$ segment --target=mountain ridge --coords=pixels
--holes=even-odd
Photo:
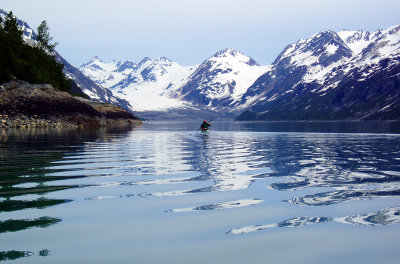
[[[285,64],[278,78],[291,78],[292,82],[282,90],[283,84],[272,83],[271,76],[262,76],[249,90],[248,96],[255,96],[262,94],[265,98],[258,101],[250,106],[247,112],[239,116],[239,120],[253,119],[258,120],[303,120],[316,119],[320,120],[343,119],[399,119],[399,112],[397,108],[397,103],[399,91],[399,78],[400,26],[394,26],[384,30],[379,30],[373,33],[360,31],[352,32],[339,32],[345,39],[344,43],[348,48],[352,47],[352,57],[344,56],[338,65],[333,60],[330,67],[323,67],[323,64],[295,65]],[[299,74],[293,78],[295,71]]]
[[[215,53],[198,65],[194,71],[178,84],[171,83],[175,89],[159,93],[165,96],[171,96],[184,102],[188,102],[193,108],[214,110],[223,113],[238,113],[242,111],[253,112],[252,119],[263,120],[287,120],[293,118],[297,120],[319,119],[360,119],[373,117],[386,119],[391,118],[398,119],[397,115],[383,117],[371,112],[394,107],[395,102],[388,104],[389,99],[385,99],[380,103],[375,102],[379,107],[366,106],[362,109],[353,109],[349,106],[360,103],[360,95],[345,91],[345,87],[350,90],[356,85],[349,85],[356,81],[358,86],[370,86],[371,97],[380,88],[370,83],[383,82],[373,75],[394,79],[392,85],[397,86],[395,78],[398,61],[397,56],[400,50],[400,26],[396,25],[385,29],[381,29],[371,32],[360,30],[344,30],[337,32],[330,30],[325,30],[286,46],[271,65],[261,66],[253,59],[233,49],[225,49]],[[240,85],[238,76],[230,77],[243,65],[252,69],[251,71],[239,70],[244,76],[251,77]],[[349,97],[347,106],[338,106],[340,96],[336,92]],[[390,98],[396,98],[396,91],[392,89],[391,93],[385,94]],[[295,110],[297,114],[283,114],[280,109],[291,112]],[[318,107],[316,101],[325,101],[326,105]],[[230,58],[235,58],[235,62],[229,64]],[[366,93],[360,88],[359,94]],[[337,99],[327,100],[329,96]],[[354,76],[358,76],[355,81]],[[388,76],[389,71],[392,75]]]
[[[115,61],[104,62],[95,57],[90,59],[88,63],[83,64],[79,69],[88,77],[112,90],[125,99],[129,100],[128,96],[135,98],[133,90],[137,91],[146,89],[148,90],[147,99],[150,101],[160,101],[160,95],[165,100],[171,103],[166,105],[166,109],[202,109],[209,106],[211,110],[216,110],[223,107],[227,108],[234,101],[244,93],[246,88],[262,73],[268,70],[268,66],[261,66],[253,59],[233,49],[224,49],[216,53],[205,60],[201,64],[192,66],[182,66],[164,57],[161,57],[153,60],[146,57],[139,63],[131,62],[131,69],[123,74],[115,68],[116,63],[123,63]],[[136,110],[158,110],[151,107],[147,108],[143,106],[139,106],[133,99],[130,103],[137,106]],[[225,101],[224,105],[218,105],[214,108],[211,101],[219,102],[220,103]],[[141,98],[137,92],[136,98]],[[156,96],[152,97],[148,94],[151,93]],[[130,95],[126,90],[131,89]],[[232,101],[229,97],[233,97]],[[209,91],[204,92],[205,89]]]
[[[253,119],[262,120],[271,120],[348,119],[398,119],[397,106],[400,47],[400,24],[372,32],[360,30],[345,30],[339,31],[325,30],[286,46],[271,65],[261,66],[253,59],[233,49],[229,48],[217,52],[198,65],[182,66],[164,57],[153,59],[146,57],[137,63],[128,60],[104,62],[98,57],[93,57],[78,69],[71,65],[56,53],[57,60],[65,64],[64,73],[71,79],[93,99],[117,104],[131,111],[158,113],[172,111],[176,113],[212,111],[231,116],[244,111]],[[35,33],[26,22],[18,21],[24,29],[24,38],[27,43],[34,41]],[[238,119],[245,119],[242,114]]]
[[[296,102],[296,96],[308,94],[317,93],[320,97],[327,94],[329,90],[334,89],[344,80],[352,80],[347,75],[356,68],[360,71],[374,63],[378,64],[381,59],[390,58],[391,62],[395,62],[394,56],[399,49],[395,41],[389,42],[385,38],[391,31],[394,36],[398,36],[398,26],[394,26],[387,29],[371,32],[360,30],[344,30],[337,32],[330,30],[324,30],[309,37],[288,45],[277,57],[271,65],[261,66],[253,59],[231,48],[224,49],[215,53],[198,65],[192,66],[191,70],[179,76],[179,80],[172,77],[162,84],[157,80],[162,76],[171,74],[166,66],[163,72],[154,73],[154,68],[161,67],[157,59],[153,60],[146,57],[139,63],[130,62],[123,70],[132,72],[138,69],[137,65],[145,66],[146,71],[140,71],[140,75],[130,76],[118,84],[110,85],[115,78],[116,70],[106,78],[102,75],[102,82],[109,81],[108,87],[125,99],[129,101],[129,95],[139,101],[155,101],[159,105],[164,102],[147,95],[154,93],[161,98],[168,100],[164,108],[160,107],[155,110],[152,105],[138,110],[149,111],[168,111],[172,109],[212,110],[222,114],[227,113],[231,114],[246,110],[255,112],[258,119],[272,106],[271,112],[277,115],[273,119],[287,119],[276,108],[282,107],[283,102]],[[129,90],[142,91],[147,89],[148,94],[144,96],[139,92],[129,92]],[[85,64],[79,68],[85,73]],[[295,118],[307,118],[307,114]],[[129,102],[135,106],[134,99]],[[175,62],[166,59],[170,64]],[[312,107],[305,104],[305,108]],[[94,80],[93,76],[86,75]]]

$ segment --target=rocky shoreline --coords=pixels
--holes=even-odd
[[[129,112],[111,104],[101,103],[78,97],[74,97],[65,92],[57,90],[49,84],[31,84],[21,81],[12,81],[0,86],[0,128],[20,128],[43,127],[109,127],[136,126],[141,124],[142,121]]]

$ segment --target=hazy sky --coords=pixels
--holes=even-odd
[[[13,11],[14,15],[25,21],[35,30],[42,20],[48,21],[50,33],[59,44],[56,48],[67,61],[78,67],[92,56],[96,55],[105,60],[130,60],[138,62],[145,57],[155,58],[163,56],[184,65],[197,65],[221,49],[233,48],[251,57],[263,65],[269,65],[285,47],[301,38],[306,38],[322,30],[328,29],[339,31],[343,29],[373,31],[400,24],[400,0],[394,0],[227,0],[70,0],[66,1],[44,0],[1,0],[0,8],[6,11]]]

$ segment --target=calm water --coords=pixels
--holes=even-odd
[[[201,122],[189,123],[147,123],[141,127],[128,130],[63,130],[49,129],[0,131],[0,261],[15,263],[398,263],[400,256],[400,123],[213,123],[213,131],[205,132],[195,131]]]

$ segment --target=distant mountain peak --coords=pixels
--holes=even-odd
[[[288,45],[272,64],[276,65],[280,65],[285,68],[291,66],[302,66],[321,65],[326,67],[341,60],[350,58],[353,56],[353,52],[336,32],[329,30],[325,30],[313,35],[309,38],[300,40],[293,44]]]
[[[159,62],[166,62],[170,63],[172,61],[165,57],[160,57],[158,58],[154,61]]]
[[[138,67],[142,67],[144,65],[149,65],[152,61],[149,57],[145,57],[138,63]]]
[[[396,34],[400,32],[400,24],[398,25],[396,25],[389,28],[388,28],[387,32],[388,30],[389,34]]]
[[[241,63],[244,63],[251,66],[260,66],[259,63],[250,57],[238,51],[231,48],[227,48],[225,49],[220,51],[216,53],[207,60],[212,60],[217,59],[230,60],[230,61],[234,60]]]
[[[241,52],[235,50],[231,48],[228,48],[224,49],[216,53],[215,54],[213,57],[225,57],[230,55],[231,56],[235,56],[242,53],[239,53]]]
[[[345,87],[343,80],[354,86],[354,79],[361,82],[376,73],[375,69],[390,69],[385,64],[388,60],[392,68],[400,63],[400,26],[394,26],[385,30],[379,30],[371,33],[367,31],[359,30],[355,31],[345,30],[338,32],[330,30],[323,30],[305,39],[300,40],[287,46],[277,58],[271,66],[260,66],[255,60],[232,48],[227,48],[219,51],[198,65],[190,67],[184,67],[164,57],[153,59],[146,57],[138,63],[126,62],[117,65],[112,63],[98,63],[99,68],[91,67],[81,70],[97,82],[130,101],[133,106],[143,111],[148,110],[177,108],[189,105],[203,109],[223,111],[237,111],[249,107],[257,112],[264,112],[276,104],[277,110],[282,105],[287,103],[288,114],[297,106],[290,105],[293,100],[302,100],[302,94],[312,97],[323,96],[329,92],[334,93],[338,86]],[[310,112],[308,104],[315,107],[313,102],[305,100],[303,108],[299,113]],[[272,115],[279,115],[280,111],[276,110]],[[363,71],[360,76],[356,71]]]
[[[103,60],[96,55],[92,56],[89,60],[89,62],[99,61],[103,62]]]
[[[151,58],[147,57],[144,57],[139,63],[139,64],[149,61],[151,61]]]
[[[306,42],[305,48],[314,52],[316,52],[320,49],[326,45],[330,45],[328,44],[334,45],[347,46],[337,33],[331,30],[325,30],[316,34],[309,38]]]

